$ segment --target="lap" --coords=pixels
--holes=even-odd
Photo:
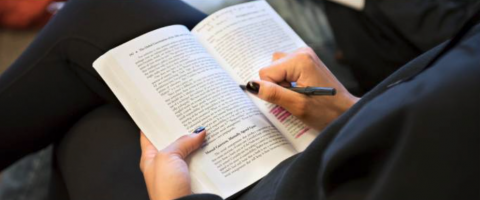
[[[61,175],[67,192],[70,199],[148,199],[148,195],[141,171],[139,165],[141,152],[139,140],[140,136],[138,128],[125,111],[120,107],[112,105],[107,105],[98,108],[88,114],[76,123],[55,148],[56,169]]]
[[[65,132],[81,117],[96,107],[108,103],[118,105],[118,101],[92,67],[93,61],[108,50],[137,36],[157,28],[174,24],[182,24],[191,27],[204,18],[204,14],[177,0],[100,0],[72,0],[67,2],[65,7],[51,20],[22,55],[0,77],[0,158],[0,171],[23,156],[43,148],[52,143],[62,138]]]

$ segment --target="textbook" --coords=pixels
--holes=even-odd
[[[251,80],[259,79],[259,69],[270,65],[273,52],[290,52],[307,45],[265,1],[254,1],[225,8],[209,16],[194,27],[191,31],[182,25],[174,25],[157,29],[133,39],[109,51],[96,60],[93,65],[136,123],[149,139],[158,149],[162,149],[184,134],[189,134],[199,126],[206,126],[207,136],[203,146],[188,158],[192,181],[192,189],[194,193],[213,193],[226,198],[238,192],[262,178],[282,161],[302,151],[312,142],[319,132],[308,127],[295,117],[281,107],[262,101],[254,95],[241,90],[238,84],[244,84]]]

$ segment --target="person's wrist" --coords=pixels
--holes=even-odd
[[[358,100],[360,99],[348,93],[337,93],[337,95],[330,97],[322,96],[318,96],[314,97],[316,102],[314,105],[318,105],[312,110],[306,110],[305,113],[310,113],[309,117],[305,118],[299,117],[307,124],[311,127],[319,131],[321,131],[327,126],[334,121],[355,104]]]
[[[334,103],[337,104],[333,107],[337,108],[335,110],[337,114],[337,118],[348,110],[355,104],[357,103],[360,98],[357,97],[347,92],[347,93],[342,94],[342,96],[337,99],[336,99]]]
[[[345,95],[345,96],[341,102],[342,105],[340,106],[342,111],[342,114],[348,110],[361,99],[349,93]]]

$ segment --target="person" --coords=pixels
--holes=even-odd
[[[275,53],[273,64],[260,72],[261,80],[254,80],[259,86],[258,97],[282,106],[311,126],[324,130],[305,151],[283,162],[259,182],[234,198],[241,199],[478,199],[480,159],[478,155],[480,110],[479,79],[480,26],[474,26],[454,43],[442,44],[416,58],[359,99],[348,93],[309,48],[301,49],[290,54]],[[56,171],[52,185],[52,199],[221,199],[213,194],[191,194],[189,176],[184,159],[200,145],[209,130],[182,137],[165,149],[155,149],[141,133],[138,145],[139,130],[92,68],[91,63],[107,50],[147,31],[172,24],[185,24],[190,28],[203,18],[203,14],[178,1],[162,1],[74,0],[69,2],[47,26],[29,48],[0,78],[0,170],[19,158],[52,143],[56,143],[55,164]],[[301,85],[336,87],[340,92],[334,97],[308,97],[289,92],[276,84],[294,81]]]

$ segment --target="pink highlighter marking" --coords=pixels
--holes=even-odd
[[[287,111],[284,111],[286,112],[282,112],[284,113],[282,114],[278,117],[281,122],[285,121],[285,120],[292,114]]]
[[[280,122],[284,122],[291,114],[283,108],[279,106],[276,106],[270,110],[270,114],[271,112]]]
[[[282,108],[278,106],[274,107],[271,111],[271,113],[275,115],[276,117],[281,111],[282,113]]]
[[[296,139],[300,137],[301,136],[311,128],[305,128],[299,132],[295,137]]]

